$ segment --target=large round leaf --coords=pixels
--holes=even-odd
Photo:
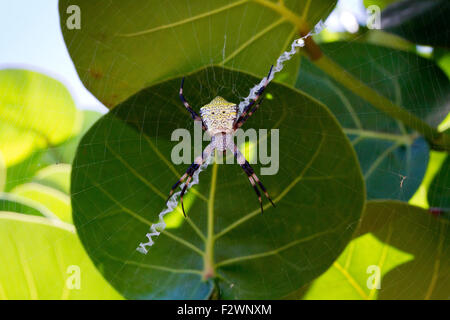
[[[94,125],[81,141],[73,165],[71,190],[74,221],[80,237],[89,254],[108,280],[127,298],[178,299],[203,299],[209,297],[213,289],[213,279],[205,279],[205,262],[213,264],[218,293],[223,299],[244,298],[280,298],[314,279],[330,266],[350,239],[361,213],[364,200],[364,186],[354,151],[335,119],[323,105],[297,91],[273,82],[267,89],[268,96],[261,107],[246,124],[244,128],[279,129],[279,170],[277,174],[260,176],[276,203],[276,209],[266,203],[264,214],[260,213],[258,201],[245,174],[237,164],[213,164],[200,174],[200,182],[186,197],[188,219],[183,219],[178,210],[172,214],[181,219],[177,227],[168,228],[159,236],[147,256],[135,251],[163,207],[170,188],[189,165],[172,165],[171,152],[176,143],[171,141],[171,133],[178,128],[193,128],[192,120],[177,96],[181,78],[176,78],[143,90],[111,111]],[[196,109],[218,95],[237,103],[259,79],[249,75],[213,66],[186,77],[185,96]],[[213,249],[213,256],[205,255],[206,245]],[[256,173],[260,173],[260,165],[254,165]]]
[[[308,28],[306,23],[312,26],[330,13],[337,0],[293,0],[276,2],[268,0],[260,0],[210,1],[198,0],[193,1],[173,0],[169,2],[140,0],[131,3],[119,0],[114,1],[62,0],[59,4],[62,32],[69,51],[82,81],[88,89],[109,108],[113,107],[135,93],[151,84],[213,64],[221,64],[260,75],[265,75],[269,66],[274,63],[279,55],[286,50],[301,28]],[[81,29],[68,29],[66,21],[72,22],[76,19],[69,7],[77,4],[81,13]],[[296,68],[292,68],[289,76],[295,80]]]
[[[355,147],[366,181],[368,199],[391,199],[408,200],[419,187],[427,167],[429,148],[425,140],[405,127],[402,123],[375,109],[371,104],[354,94],[345,87],[339,84],[313,64],[306,59],[302,62],[296,87],[309,93],[327,105],[336,116]],[[448,102],[450,90],[450,84],[447,77],[434,62],[420,57],[414,54],[389,48],[355,42],[349,43],[340,42],[321,45],[322,50],[348,72],[364,83],[392,101],[434,126],[438,125],[449,111]]]

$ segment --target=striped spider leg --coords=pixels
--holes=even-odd
[[[255,98],[250,100],[248,104],[244,107],[242,114],[238,117],[238,105],[227,101],[223,98],[219,96],[215,98],[209,103],[200,108],[200,117],[191,107],[184,97],[183,93],[184,77],[182,80],[179,95],[181,100],[186,108],[190,113],[194,121],[201,121],[202,127],[211,137],[211,143],[203,150],[202,155],[197,157],[181,178],[172,187],[167,200],[168,201],[178,186],[184,182],[180,196],[180,200],[184,216],[186,217],[183,202],[183,197],[187,190],[194,174],[200,167],[215,151],[222,151],[225,156],[227,149],[232,151],[239,164],[243,169],[246,174],[258,197],[260,203],[261,211],[263,213],[263,208],[261,196],[258,186],[259,186],[272,205],[275,206],[264,186],[256,175],[253,169],[234,143],[233,138],[235,133],[258,108],[262,101],[258,101],[269,81],[273,66],[272,66],[266,78],[263,86],[256,91]]]
[[[184,77],[183,76],[181,83],[180,89],[179,92],[179,96],[182,102],[186,108],[190,113],[193,120],[196,121],[200,121],[202,125],[202,129],[206,131],[207,129],[202,119],[192,108],[186,100],[183,94],[184,81]]]
[[[234,127],[235,130],[241,127],[250,116],[257,110],[259,106],[262,102],[262,98],[260,102],[256,104],[254,108],[250,111],[250,109],[258,100],[260,96],[261,96],[268,84],[271,73],[272,73],[273,65],[272,65],[266,78],[266,80],[264,84],[256,93],[256,94],[255,98],[249,101],[248,105],[244,107],[242,114],[237,118],[235,122]]]
[[[261,209],[261,213],[263,213],[263,207],[262,202],[261,195],[256,185],[257,183],[271,204],[275,207],[275,205],[272,200],[263,184],[255,174],[253,169],[234,143],[230,144],[229,149],[232,150],[237,161],[247,175],[252,186],[257,194]],[[233,126],[234,130],[239,129],[253,114],[259,107],[263,103],[263,98],[259,99],[267,86],[268,85],[271,73],[272,73],[273,65],[272,65],[267,76],[264,84],[256,93],[255,98],[250,101],[244,108],[242,113],[239,118],[237,118]],[[254,104],[255,106],[250,110],[250,109]]]
[[[183,201],[183,197],[186,192],[190,182],[191,182],[193,175],[200,167],[213,153],[215,149],[213,142],[212,142],[203,150],[202,155],[197,157],[187,170],[185,174],[172,186],[169,196],[166,202],[168,201],[174,192],[177,187],[186,180],[181,192],[180,196],[180,200],[184,216],[186,217],[186,213],[185,213]]]
[[[253,169],[242,153],[241,153],[236,145],[232,141],[229,147],[232,150],[237,161],[247,175],[249,180],[257,195],[260,203],[261,213],[263,213],[263,206],[260,192],[256,185],[257,183],[260,187],[268,200],[269,200],[273,207],[275,207],[275,205],[268,193],[266,189],[262,183],[256,175]]]
[[[254,106],[252,110],[248,111],[245,116],[242,117],[241,120],[236,122],[234,126],[235,126],[235,130],[239,129],[247,120],[248,118],[252,116],[255,111],[257,110],[264,100],[262,97],[257,104]]]

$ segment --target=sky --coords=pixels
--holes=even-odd
[[[58,0],[0,0],[0,69],[11,67],[29,69],[46,74],[62,82],[70,91],[79,109],[87,109],[99,111],[104,113],[108,110],[84,87],[79,78],[66,48],[59,24]]]
[[[106,113],[107,109],[84,87],[79,78],[66,48],[59,24],[58,0],[0,0],[0,70],[9,67],[29,69],[46,74],[62,82],[70,91],[78,108],[94,110]],[[352,11],[361,23],[364,18],[364,8],[361,0],[340,0],[337,8],[328,21],[336,31],[344,31],[344,28],[340,22],[343,12]]]

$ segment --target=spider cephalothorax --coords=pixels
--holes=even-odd
[[[273,206],[274,205],[267,191],[255,173],[253,169],[233,141],[233,135],[257,109],[261,103],[263,99],[256,103],[263,92],[268,83],[272,69],[271,68],[264,84],[256,93],[256,97],[250,101],[243,109],[242,115],[238,116],[238,105],[230,102],[219,96],[215,98],[209,103],[200,108],[200,116],[195,112],[185,99],[183,93],[184,78],[183,77],[179,94],[182,101],[194,120],[201,122],[202,128],[210,134],[211,138],[211,142],[194,161],[183,176],[175,183],[170,192],[169,199],[177,187],[186,180],[181,193],[180,198],[183,212],[186,217],[183,204],[183,197],[195,171],[217,150],[225,153],[228,150],[232,151],[239,164],[245,172],[258,197],[262,213],[263,209],[261,195],[257,185],[259,186]]]
[[[234,131],[233,128],[237,115],[237,105],[229,102],[219,96],[214,98],[210,103],[200,108],[200,114],[209,134],[213,136],[218,133],[231,133]]]

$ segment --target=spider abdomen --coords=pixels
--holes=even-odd
[[[227,149],[233,151],[234,142],[233,139],[233,134],[227,133],[229,134],[227,134],[220,133],[213,136],[212,135],[211,142],[213,148],[219,151],[226,151]]]

